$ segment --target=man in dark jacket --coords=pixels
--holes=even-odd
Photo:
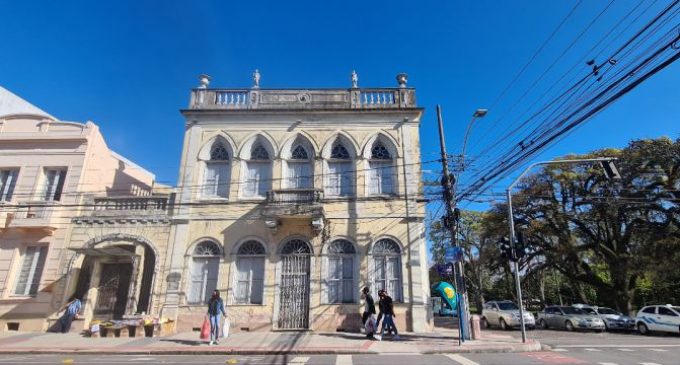
[[[388,295],[384,289],[382,289],[378,292],[379,298],[379,306],[382,316],[383,324],[381,328],[380,339],[378,340],[382,340],[385,330],[387,329],[389,334],[390,331],[394,333],[393,340],[398,340],[400,339],[395,323],[394,325],[393,317],[395,317],[393,306],[393,302],[392,298]]]
[[[364,287],[362,290],[362,295],[365,300],[365,306],[364,311],[362,317],[362,325],[365,327],[367,320],[369,320],[372,315],[376,314],[375,304],[368,287]],[[367,332],[366,337],[370,339],[374,338],[374,332]]]

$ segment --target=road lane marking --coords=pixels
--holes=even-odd
[[[651,350],[649,351],[662,352],[666,352],[669,350],[665,349],[652,348],[648,350]]]
[[[126,361],[151,361],[155,360],[154,358],[146,357],[143,357],[139,358],[133,358]]]
[[[657,363],[644,362],[639,364],[642,365],[662,365]]]
[[[562,348],[556,348],[551,351],[558,352],[568,352],[569,350]]]
[[[618,348],[619,351],[626,352],[634,352],[635,350],[627,348]]]
[[[296,357],[287,363],[290,364],[305,364],[309,359],[309,357]]]
[[[458,363],[462,365],[479,365],[479,364],[458,354],[445,354],[445,356]]]
[[[597,364],[601,365],[618,365],[617,363],[605,362],[601,362]]]
[[[601,352],[602,350],[594,348],[584,348],[585,351],[596,352]]]
[[[350,355],[337,355],[335,364],[338,365],[353,365],[352,358],[352,356]]]

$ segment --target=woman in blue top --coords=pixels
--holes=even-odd
[[[61,332],[66,333],[70,331],[71,325],[74,319],[76,319],[81,309],[82,305],[81,301],[77,296],[73,296],[69,298],[69,301],[58,311],[65,310],[64,314],[60,317],[59,321],[61,326]]]
[[[208,304],[208,313],[211,330],[210,335],[210,341],[209,345],[218,344],[218,342],[220,327],[221,315],[226,315],[222,299],[218,290],[214,290],[211,298]]]

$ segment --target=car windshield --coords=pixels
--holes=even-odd
[[[674,310],[679,314],[680,314],[680,307],[678,306],[672,306],[671,308]]]
[[[597,312],[592,308],[581,308],[579,309],[585,313],[590,314],[597,314]]]
[[[583,311],[577,308],[569,307],[561,307],[562,311],[566,314],[571,315],[580,315],[585,314]]]
[[[498,304],[498,308],[499,306],[500,310],[518,310],[518,308],[514,303],[510,302],[501,302],[499,303]]]
[[[606,314],[619,315],[620,313],[612,309],[608,308],[598,308],[598,312],[601,314]]]

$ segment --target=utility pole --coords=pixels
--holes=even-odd
[[[446,216],[444,222],[445,227],[449,230],[451,237],[453,247],[459,247],[457,236],[457,230],[458,218],[456,213],[455,200],[455,193],[453,189],[455,181],[454,175],[449,172],[448,165],[448,156],[446,150],[443,128],[443,124],[440,105],[436,106],[438,122],[443,174],[441,182],[444,190],[443,195],[446,208]],[[454,284],[458,297],[457,301],[459,317],[459,344],[463,343],[465,339],[469,339],[469,332],[467,329],[468,318],[465,295],[466,294],[463,271],[463,264],[460,260],[454,264]]]

